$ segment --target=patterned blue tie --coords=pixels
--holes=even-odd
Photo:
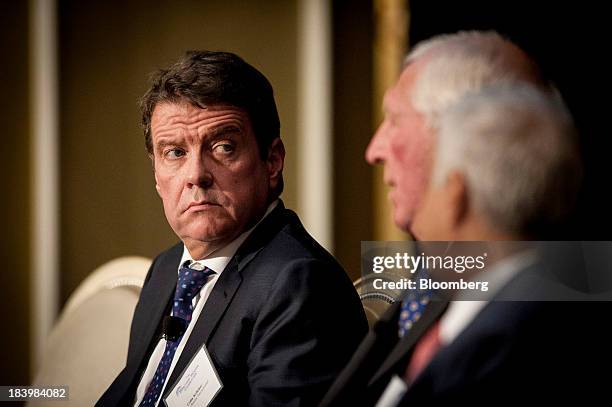
[[[402,301],[402,306],[398,322],[398,334],[401,339],[413,326],[413,325],[421,316],[424,310],[431,298],[432,290],[428,289],[424,290],[418,289],[413,290],[405,290],[407,291],[406,295]],[[428,278],[428,274],[425,269],[421,268],[416,272],[414,281],[416,281],[418,286],[419,279],[424,278]]]
[[[186,261],[180,269],[172,308],[173,316],[183,318],[186,327],[191,320],[193,310],[192,301],[211,275],[216,272],[206,268],[200,271],[188,267],[190,261]],[[175,341],[167,340],[163,356],[158,365],[153,378],[147,387],[145,394],[139,406],[155,406],[156,402],[160,395],[175,353],[183,334],[181,334]]]

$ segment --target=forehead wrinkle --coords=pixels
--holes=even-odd
[[[225,128],[230,127],[235,127],[239,130],[243,130],[245,126],[244,124],[245,120],[243,115],[232,113],[230,113],[220,117],[218,116],[208,119],[201,123],[196,123],[191,127],[194,129],[200,134],[213,134],[217,133]]]
[[[158,139],[162,137],[185,136],[194,135],[204,136],[212,132],[216,132],[221,127],[232,125],[241,130],[244,128],[244,123],[246,120],[245,114],[237,108],[228,108],[221,110],[203,110],[194,115],[187,112],[175,112],[170,115],[163,114],[154,122],[153,129],[154,136]]]

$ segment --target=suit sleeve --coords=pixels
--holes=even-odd
[[[130,335],[128,345],[128,350],[126,358],[126,365],[96,403],[96,406],[109,406],[121,404],[120,400],[126,396],[125,391],[128,388],[129,384],[128,364],[130,364],[130,358],[134,353],[137,346],[137,339],[140,334],[136,321],[138,320],[137,315],[140,309],[140,305],[142,296],[140,296],[134,311],[130,328]],[[159,258],[158,255],[153,261],[146,275],[143,285],[142,290],[145,290],[152,274],[154,268]]]
[[[251,343],[251,351],[248,358],[248,378],[250,390],[249,404],[255,406],[283,405],[288,406],[316,405],[339,372],[345,365],[367,331],[367,322],[360,301],[348,277],[337,265],[314,259],[299,259],[290,263],[280,272],[255,323]]]
[[[138,318],[139,313],[141,312],[142,306],[141,302],[143,297],[142,292],[146,290],[152,274],[159,259],[159,256],[153,260],[151,265],[147,273],[141,290],[141,294],[134,310],[130,329],[130,333],[127,358],[126,363],[129,363],[130,356],[134,354],[136,346],[142,346],[138,341],[141,335],[142,327],[142,323],[141,318]]]

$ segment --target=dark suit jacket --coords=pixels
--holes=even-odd
[[[304,229],[295,213],[286,209],[281,203],[260,223],[239,249],[219,278],[210,295],[183,351],[169,379],[162,399],[174,385],[197,351],[205,344],[224,386],[213,405],[249,405],[260,406],[283,405],[313,405],[318,402],[337,374],[346,363],[367,331],[367,322],[357,294],[343,269]],[[177,279],[177,269],[184,245],[179,244],[156,257],[149,271],[133,318],[126,366],[97,403],[103,406],[132,405],[137,387],[152,351],[160,337],[162,316],[168,315]]]
[[[529,269],[522,271],[489,302],[459,336],[449,345],[440,349],[431,362],[409,387],[399,405],[406,406],[425,405],[420,403],[439,405],[449,402],[461,405],[461,402],[495,405],[504,402],[521,402],[539,400],[547,402],[579,398],[583,400],[596,400],[607,386],[603,384],[605,376],[597,375],[595,366],[605,370],[611,360],[610,337],[603,325],[610,317],[610,303],[508,301],[499,301],[500,298],[538,298],[533,289],[538,275]],[[375,405],[391,379],[395,375],[403,376],[415,345],[432,324],[441,316],[447,304],[436,300],[430,304],[421,317],[405,337],[397,341],[397,319],[400,309],[399,302],[390,308],[375,329],[370,331],[348,364],[325,396],[322,405]],[[524,292],[525,287],[533,288],[528,292]]]

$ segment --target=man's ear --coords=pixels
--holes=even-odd
[[[155,169],[155,160],[153,155],[151,154],[149,154],[149,158],[150,158],[154,175],[155,183],[155,187],[159,196],[161,197],[161,192],[157,177],[157,173]]]
[[[469,207],[469,200],[466,180],[464,174],[453,169],[447,176],[445,187],[446,196],[448,200],[448,206],[450,213],[450,220],[454,229],[460,226],[465,222],[468,215]]]
[[[266,162],[267,166],[268,174],[270,178],[270,188],[275,189],[278,185],[280,181],[282,175],[282,171],[284,166],[285,150],[283,142],[280,138],[275,138],[272,142],[268,148],[268,154]]]
[[[159,198],[162,198],[161,191],[161,189],[157,181],[157,175],[155,172],[155,187],[159,196],[161,197]]]

